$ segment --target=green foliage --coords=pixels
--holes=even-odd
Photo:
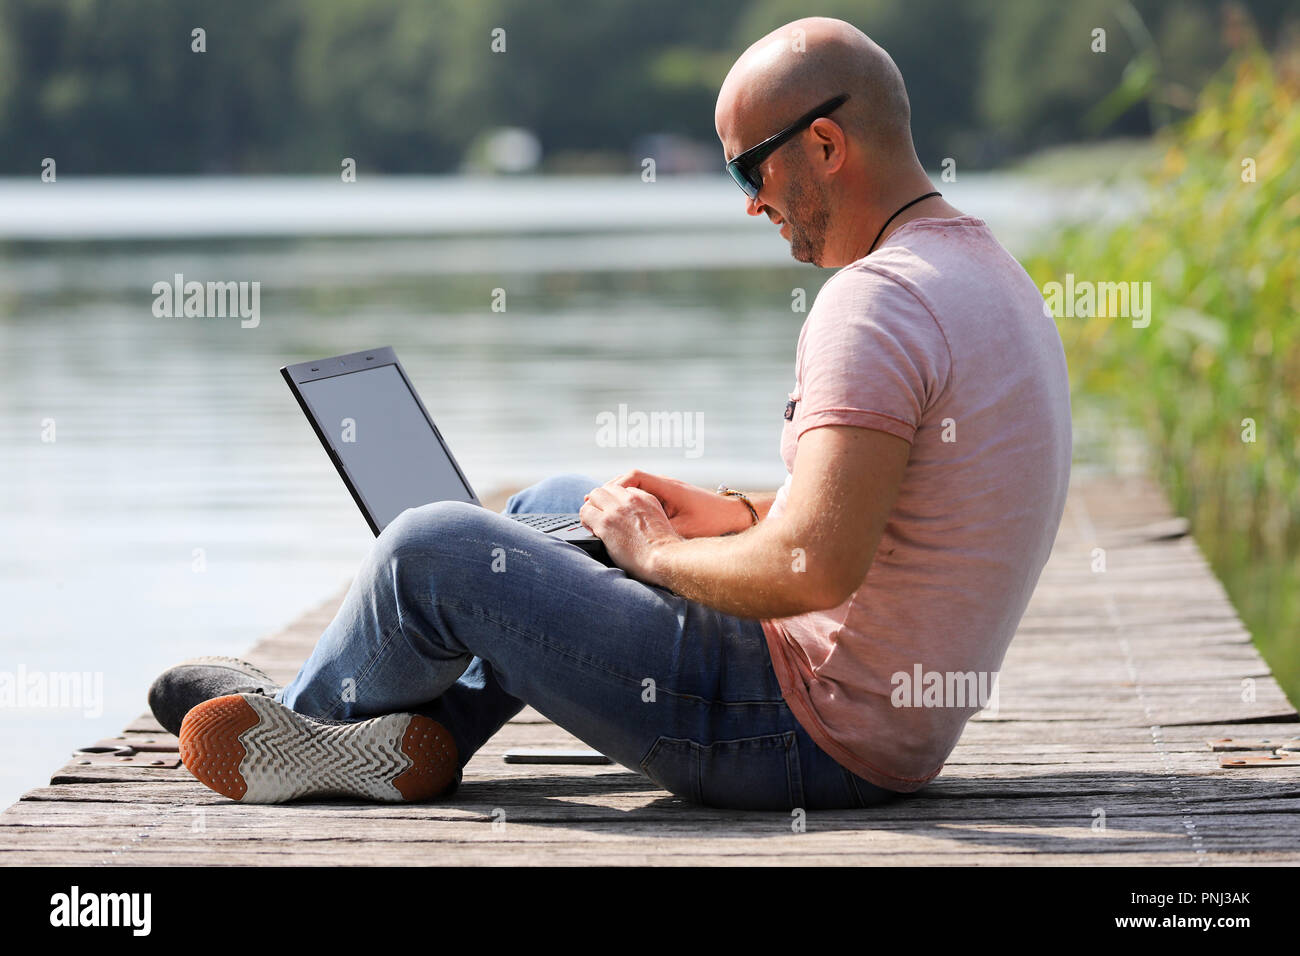
[[[1080,401],[1092,394],[1115,397],[1145,435],[1175,505],[1192,519],[1193,529],[1290,696],[1300,700],[1300,468],[1295,440],[1300,430],[1300,169],[1300,77],[1252,47],[1204,90],[1196,113],[1167,138],[1163,159],[1151,176],[1150,209],[1114,229],[1080,226],[1066,232],[1056,246],[1025,263],[1040,285],[1068,274],[1096,281],[1151,281],[1155,299],[1149,328],[1134,328],[1128,318],[1061,319],[1060,323]]]
[[[334,172],[341,156],[353,156],[364,170],[421,173],[456,170],[470,145],[495,126],[525,126],[537,132],[547,156],[587,152],[614,155],[635,169],[634,149],[645,134],[671,133],[714,144],[713,108],[718,84],[737,54],[767,31],[813,12],[846,18],[883,44],[902,68],[911,96],[918,153],[931,169],[951,155],[967,170],[1048,145],[1097,135],[1144,134],[1151,129],[1153,104],[1178,109],[1227,53],[1215,21],[1220,0],[1071,0],[1070,4],[1026,0],[825,0],[816,10],[799,0],[567,0],[552,4],[511,0],[0,0],[0,172],[32,175],[44,156],[56,156],[64,173]],[[1281,5],[1271,0],[1244,0],[1267,36],[1281,30]],[[1153,38],[1138,58],[1122,10]],[[1090,51],[1091,29],[1108,29],[1108,52]],[[190,30],[207,30],[207,53],[190,52]],[[507,52],[490,50],[490,30],[506,30]],[[1084,118],[1109,93],[1109,109]]]

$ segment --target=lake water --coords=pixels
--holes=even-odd
[[[723,177],[657,181],[395,179],[346,185],[325,179],[0,182],[0,530],[2,537],[0,675],[87,673],[102,676],[102,693],[64,707],[7,699],[0,709],[0,807],[44,782],[71,749],[113,734],[146,707],[144,689],[162,667],[198,653],[236,654],[344,586],[373,539],[278,373],[280,365],[380,345],[393,345],[480,496],[560,470],[580,470],[602,480],[635,465],[707,484],[773,488],[784,478],[777,445],[802,314],[791,310],[793,289],[805,289],[809,303],[828,273],[795,263],[770,222],[746,217],[740,193]],[[985,219],[1015,252],[1044,228],[1065,219],[1123,213],[1125,199],[997,175],[969,176],[941,188],[956,205]],[[238,318],[156,318],[152,287],[179,274],[187,280],[260,282],[260,322],[245,329]],[[700,416],[699,449],[601,447],[596,416],[629,408]]]

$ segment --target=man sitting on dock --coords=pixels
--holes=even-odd
[[[576,476],[551,477],[511,498],[508,511],[579,513],[618,567],[606,567],[572,546],[473,505],[443,502],[408,510],[384,530],[307,663],[284,689],[242,662],[214,659],[174,667],[156,681],[150,700],[159,722],[178,735],[184,764],[207,786],[234,799],[266,803],[335,793],[381,800],[423,800],[452,793],[472,755],[526,704],[599,751],[686,799],[726,808],[862,808],[919,788],[939,773],[969,717],[989,701],[952,688],[991,685],[1049,554],[1064,506],[1072,450],[1067,372],[1060,339],[1036,286],[980,220],[963,214],[935,191],[914,150],[904,80],[886,52],[846,22],[813,17],[785,25],[748,48],[727,75],[716,103],[716,128],[749,215],[767,215],[800,261],[838,269],[820,291],[799,336],[793,390],[773,403],[785,409],[779,448],[789,476],[776,494],[720,493],[637,471],[601,484]]]

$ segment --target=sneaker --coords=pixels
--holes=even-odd
[[[168,733],[178,736],[183,719],[190,709],[200,703],[217,697],[241,693],[253,693],[273,697],[281,688],[271,677],[250,663],[232,657],[206,656],[188,660],[165,671],[154,681],[148,692],[148,702],[154,717]]]
[[[408,713],[391,714],[356,722],[329,721],[300,714],[269,697],[246,693],[220,697],[198,704],[186,716],[181,727],[179,749],[183,764],[203,785],[234,800],[250,803],[278,803],[305,797],[342,796],[384,802],[423,801],[451,792],[460,779],[456,748],[449,732],[432,718]]]

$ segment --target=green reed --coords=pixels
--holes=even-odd
[[[1191,519],[1194,533],[1291,701],[1300,703],[1300,477],[1295,443],[1300,427],[1300,88],[1295,56],[1271,58],[1256,48],[1239,54],[1203,92],[1194,115],[1162,136],[1163,156],[1148,173],[1150,207],[1119,225],[1075,225],[1024,263],[1040,286],[1070,273],[1092,281],[1150,281],[1153,297],[1150,326],[1136,329],[1128,317],[1059,318],[1058,323],[1069,359],[1076,403],[1099,395],[1144,436],[1156,474],[1179,511]]]

